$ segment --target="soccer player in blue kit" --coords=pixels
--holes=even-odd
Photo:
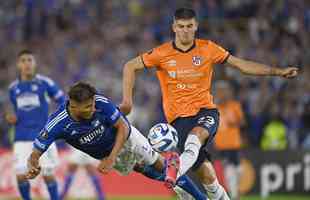
[[[69,100],[58,109],[50,118],[48,122],[33,143],[33,150],[28,160],[28,169],[27,178],[31,179],[36,177],[40,172],[39,158],[49,147],[56,139],[63,139],[72,146],[100,161],[97,169],[102,173],[108,173],[113,167],[122,174],[126,175],[133,171],[137,163],[150,167],[148,171],[152,170],[149,177],[158,178],[150,176],[156,174],[155,170],[161,173],[165,174],[165,170],[171,165],[171,155],[164,157],[152,149],[146,138],[134,127],[130,124],[126,118],[110,100],[103,96],[98,94],[95,88],[88,84],[83,82],[78,82],[71,87],[68,93]],[[181,180],[179,186],[184,188],[189,184],[193,184],[185,175]],[[191,188],[192,193],[196,199],[202,200],[207,198],[202,194],[193,193]]]
[[[15,127],[14,156],[14,162],[19,192],[24,200],[30,200],[30,184],[25,175],[27,171],[27,159],[31,152],[32,148],[32,143],[47,121],[48,117],[49,98],[55,100],[60,106],[64,101],[64,93],[50,78],[36,73],[36,61],[33,53],[28,50],[22,50],[17,57],[17,65],[19,73],[18,77],[9,87],[9,95],[10,101],[6,115],[6,120]],[[49,192],[50,198],[53,200],[58,200],[58,194],[57,183],[53,174],[53,170],[56,166],[58,160],[57,150],[54,143],[44,155],[41,160],[43,176]]]

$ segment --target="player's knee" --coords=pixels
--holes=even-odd
[[[214,169],[211,163],[212,162],[206,161],[197,169],[196,173],[198,177],[199,180],[204,184],[209,184],[213,183],[216,179],[216,174]]]
[[[73,173],[77,171],[78,167],[78,165],[74,163],[70,163],[68,166],[68,168],[67,168],[69,172]]]
[[[96,169],[92,164],[89,164],[85,165],[85,168],[88,174],[92,175],[96,174]]]
[[[196,127],[194,127],[190,133],[191,134],[196,135],[199,139],[202,145],[203,144],[204,144],[207,139],[209,138],[210,134],[207,129],[198,126]]]
[[[26,174],[17,174],[16,177],[18,183],[24,182],[28,180],[25,175]]]

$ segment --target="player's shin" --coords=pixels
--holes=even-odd
[[[92,174],[91,176],[90,174],[90,178],[92,182],[95,187],[98,199],[99,200],[104,200],[105,198],[104,192],[103,191],[101,187],[101,183],[98,176],[96,174]]]
[[[177,180],[176,185],[180,187],[180,188],[191,195],[194,199],[199,200],[206,200],[207,198],[207,196],[201,192],[197,186],[194,183],[187,175],[183,175]],[[165,174],[162,173],[157,171],[154,167],[150,166],[136,166],[135,169],[137,171],[152,179],[163,181],[165,180]],[[176,188],[173,189],[177,192]]]
[[[20,193],[23,200],[31,200],[30,193],[30,185],[29,181],[19,181],[18,184],[18,188]]]
[[[193,166],[197,159],[199,154],[199,151],[201,147],[201,143],[198,137],[199,136],[197,136],[193,134],[189,134],[185,143],[184,150],[184,151],[180,156],[180,168],[178,174],[178,176],[182,176],[184,174]]]
[[[64,182],[64,186],[62,191],[60,195],[60,200],[64,199],[71,185],[74,178],[74,173],[68,173],[65,177]]]
[[[50,181],[46,183],[50,197],[51,200],[59,200],[58,185],[56,181],[54,180],[52,181]]]
[[[184,190],[188,193],[192,195],[192,198],[193,196],[195,200],[206,200],[208,199],[206,195],[202,192],[199,189],[194,183],[187,175],[182,175],[177,181],[176,185],[183,189]]]

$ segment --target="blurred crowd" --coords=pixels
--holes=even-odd
[[[125,62],[145,51],[163,42],[171,40],[171,23],[174,10],[179,7],[193,7],[197,12],[200,24],[198,37],[214,40],[236,56],[280,67],[291,66],[296,66],[300,68],[300,76],[292,81],[279,78],[245,76],[230,68],[217,65],[214,80],[228,80],[234,87],[235,98],[241,102],[246,116],[246,124],[243,130],[247,139],[244,145],[248,147],[260,147],[262,137],[267,128],[275,121],[280,123],[288,144],[284,147],[293,149],[300,148],[310,149],[310,86],[308,82],[310,77],[310,2],[306,0],[229,0],[195,0],[191,1],[181,0],[166,1],[162,0],[12,0],[9,1],[0,1],[0,47],[0,108],[2,112],[7,103],[7,87],[18,75],[15,63],[17,52],[27,47],[36,53],[38,61],[38,72],[49,76],[57,82],[66,90],[74,81],[82,79],[91,82],[101,91],[117,103],[121,102],[122,88],[122,68]],[[130,117],[134,124],[145,132],[155,123],[164,120],[160,107],[161,101],[158,82],[153,71],[146,72],[136,82],[135,105],[134,110]],[[8,145],[8,127],[1,115],[0,124],[0,146]]]

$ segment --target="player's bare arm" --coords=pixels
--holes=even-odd
[[[121,112],[122,112],[127,115],[128,114],[129,114],[132,108],[133,100],[132,102],[133,96],[133,91],[135,80],[135,72],[144,68],[144,65],[141,57],[139,56],[131,60],[126,63],[123,69],[123,99],[121,104],[120,107]]]
[[[113,148],[109,156],[101,160],[100,165],[99,163],[98,170],[102,173],[107,173],[112,169],[117,157],[124,145],[128,136],[129,131],[129,127],[128,126],[122,117],[120,117],[114,126],[115,127],[117,128],[117,134],[115,143]]]
[[[38,176],[41,170],[41,167],[39,165],[39,159],[43,153],[36,149],[33,149],[33,150],[29,158],[28,159],[28,171],[26,175],[26,178],[29,179],[33,179],[37,176]]]
[[[6,112],[5,114],[5,118],[8,123],[12,125],[15,125],[17,123],[17,119],[16,115],[12,112]]]
[[[8,103],[8,105],[5,111],[5,118],[8,123],[12,125],[15,125],[17,122],[17,116],[15,115],[13,107],[11,103]]]
[[[227,60],[227,61],[231,66],[236,68],[240,70],[242,73],[250,75],[263,75],[280,76],[286,78],[293,78],[298,75],[298,68],[294,67],[280,68],[267,66],[267,65],[251,61],[246,60],[230,55]]]

